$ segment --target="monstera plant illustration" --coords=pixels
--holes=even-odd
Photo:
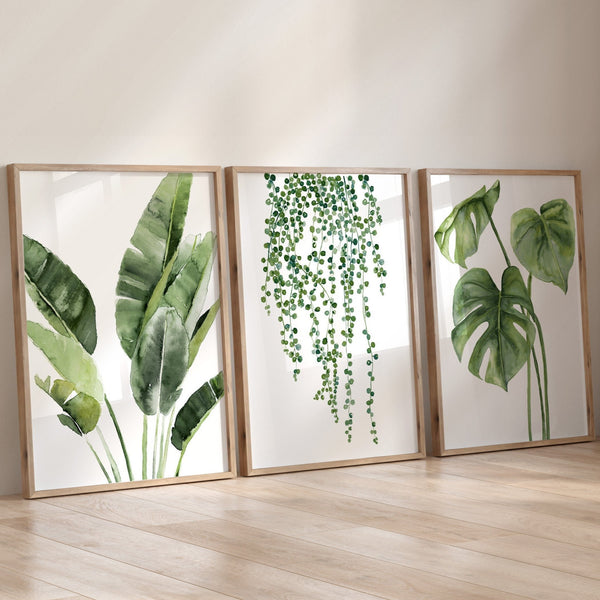
[[[216,240],[213,233],[183,237],[193,174],[171,173],[164,177],[141,215],[122,260],[118,276],[115,318],[117,334],[124,352],[131,360],[130,375],[131,399],[141,411],[143,426],[141,445],[141,479],[164,477],[170,445],[180,454],[174,476],[179,475],[182,459],[191,440],[224,393],[222,371],[210,379],[181,403],[182,385],[219,310],[219,299],[207,308],[205,303],[215,255]],[[98,338],[95,305],[87,286],[57,255],[37,241],[24,234],[25,289],[51,328],[32,321],[27,322],[27,333],[33,344],[41,350],[58,374],[58,378],[35,376],[35,383],[61,408],[57,420],[87,443],[108,483],[121,481],[122,474],[99,424],[102,411],[107,411],[118,438],[129,480],[135,479],[124,435],[112,405],[104,390],[94,356]]]
[[[532,364],[538,391],[542,428],[542,440],[550,439],[550,421],[548,379],[548,362],[542,327],[532,300],[533,279],[556,285],[566,294],[568,289],[568,276],[574,260],[575,248],[575,222],[572,207],[563,199],[554,199],[542,205],[538,212],[532,208],[523,208],[512,214],[510,238],[512,250],[525,271],[525,280],[520,269],[512,263],[492,216],[500,195],[500,182],[496,181],[489,189],[484,186],[471,196],[455,206],[433,235],[441,253],[446,259],[467,269],[466,260],[477,253],[482,235],[489,223],[506,264],[499,288],[486,268],[470,267],[459,279],[454,290],[453,307],[454,328],[451,333],[451,340],[458,358],[462,361],[467,342],[474,340],[467,368],[474,375],[507,391],[510,380],[526,366],[527,372],[527,408],[529,441],[533,440],[531,402]],[[487,356],[487,365],[482,377],[483,363]],[[483,333],[479,333],[483,324]]]

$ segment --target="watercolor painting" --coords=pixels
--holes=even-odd
[[[535,312],[532,295],[534,277],[539,281],[556,285],[566,294],[568,289],[568,276],[573,263],[575,251],[575,222],[572,207],[563,199],[553,199],[541,205],[538,212],[532,208],[522,208],[513,213],[511,219],[510,241],[514,252],[525,271],[526,283],[520,268],[512,264],[493,219],[493,209],[500,196],[500,183],[497,179],[488,189],[484,186],[455,207],[434,234],[434,239],[444,257],[466,269],[466,259],[476,254],[482,233],[489,223],[506,264],[499,288],[484,267],[470,267],[455,286],[453,306],[454,327],[451,337],[458,359],[462,361],[465,347],[480,325],[487,324],[485,330],[477,340],[468,362],[469,371],[481,379],[484,357],[488,357],[484,380],[507,390],[509,381],[523,368],[527,368],[527,403],[528,437],[532,441],[531,411],[532,407],[532,363],[535,375],[542,426],[542,439],[550,439],[550,419],[548,395],[548,366],[542,326]]]
[[[378,442],[374,410],[376,345],[369,330],[370,311],[368,293],[384,295],[386,273],[377,235],[377,227],[382,224],[381,211],[368,175],[327,175],[308,173],[294,173],[279,182],[276,174],[265,173],[269,216],[265,221],[265,255],[261,260],[265,274],[261,299],[268,314],[275,313],[280,324],[280,334],[283,351],[294,365],[293,378],[298,380],[304,349],[307,345],[321,367],[321,384],[312,398],[326,402],[336,423],[342,418],[348,442],[352,440],[353,416],[360,393],[356,392],[352,345],[358,328],[365,340],[363,356],[367,369],[365,410],[370,420],[370,432],[374,444]],[[338,394],[343,389],[343,406],[338,405]],[[307,314],[308,320],[297,317],[299,312]]]
[[[198,365],[208,353],[218,352],[217,338],[221,303],[215,279],[216,233],[212,230],[188,232],[186,225],[194,174],[174,171],[161,177],[155,189],[139,203],[142,209],[130,233],[129,243],[120,249],[120,263],[113,275],[112,332],[99,331],[96,314],[101,302],[103,312],[108,312],[105,300],[97,301],[89,287],[94,278],[93,270],[83,274],[57,248],[49,247],[28,233],[27,222],[23,227],[23,256],[25,289],[29,298],[26,329],[30,344],[38,350],[31,365],[37,405],[40,392],[55,409],[56,419],[52,435],[57,440],[67,435],[80,440],[81,449],[89,452],[98,468],[90,480],[108,484],[174,478],[196,472],[187,452],[203,434],[203,425],[222,402],[225,389],[221,357],[212,357],[212,372]],[[113,352],[119,352],[120,398],[117,406],[103,381],[102,355],[97,351],[99,338],[104,339],[110,334]],[[135,409],[138,413],[136,427],[130,427]],[[126,403],[128,407],[121,416],[119,407]],[[221,453],[221,442],[216,450]]]
[[[434,382],[444,430],[441,440],[456,440],[445,449],[500,444],[504,435],[507,443],[536,442],[585,436],[589,425],[585,364],[585,337],[581,290],[581,262],[576,260],[578,248],[575,189],[572,176],[557,174],[507,174],[503,176],[454,172],[448,175],[433,170],[429,175],[432,210],[432,254],[436,283],[438,352],[442,382]],[[574,344],[568,360],[575,368],[565,373],[566,356],[564,344],[567,339]],[[462,417],[456,406],[460,406],[463,421],[469,422],[472,431],[449,423]],[[571,383],[572,394],[565,394],[566,381]],[[480,382],[469,382],[462,373]],[[481,385],[494,386],[498,393]]]
[[[232,295],[237,409],[241,471],[244,476],[301,469],[398,460],[422,456],[424,437],[414,305],[416,288],[411,259],[411,229],[406,169],[330,169],[274,167],[230,167],[226,171]]]

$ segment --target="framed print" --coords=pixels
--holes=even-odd
[[[8,169],[12,259],[24,496],[34,497],[230,477],[236,470],[230,378],[228,304],[224,279],[226,251],[223,232],[221,169],[217,167],[181,167],[9,164]]]
[[[240,463],[241,474],[248,475],[417,458],[425,453],[416,328],[407,169],[328,169],[285,167],[229,167],[225,169],[230,257]]]
[[[593,440],[594,436],[581,191],[580,171],[553,171],[430,169],[419,171],[429,374],[434,454],[445,455]]]

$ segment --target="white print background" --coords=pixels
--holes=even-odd
[[[418,451],[409,308],[403,188],[401,174],[369,175],[382,212],[383,224],[377,227],[377,240],[387,273],[385,295],[381,297],[373,276],[368,295],[372,316],[368,324],[380,358],[374,364],[374,409],[379,441],[377,445],[371,441],[370,422],[365,412],[367,382],[362,327],[357,319],[353,364],[355,384],[354,428],[352,442],[348,443],[344,434],[343,413],[340,409],[340,422],[335,425],[327,403],[314,401],[313,397],[320,384],[321,367],[312,356],[310,345],[303,343],[301,370],[297,383],[292,378],[293,365],[283,353],[275,307],[269,317],[260,301],[264,276],[261,261],[266,252],[265,219],[270,215],[265,201],[268,194],[263,173],[238,173],[241,252],[243,282],[249,409],[253,468],[260,468],[411,453]],[[282,183],[286,175],[279,173],[276,180]],[[338,398],[343,404],[343,384]]]
[[[166,173],[57,172],[25,171],[20,174],[23,232],[37,240],[61,258],[87,286],[95,303],[99,343],[93,355],[106,393],[113,406],[124,436],[136,479],[141,478],[142,414],[132,397],[129,379],[131,361],[122,349],[115,328],[115,292],[121,260],[142,212]],[[36,386],[33,375],[59,377],[45,356],[29,341],[29,383],[31,394],[34,469],[36,490],[52,489],[107,483],[84,440],[60,424],[56,416],[61,411],[53,400]],[[191,475],[227,471],[224,405],[222,400],[205,421],[189,446],[183,460],[180,475]],[[222,369],[219,314],[185,380],[178,408],[203,383]],[[194,174],[184,235],[215,231],[212,174]],[[100,425],[120,469],[123,481],[127,480],[127,473],[120,446],[107,410],[103,407]],[[210,306],[219,295],[217,259],[215,259],[206,305]],[[27,298],[27,318],[51,329],[33,303]],[[173,475],[179,453],[171,446],[165,476]],[[102,458],[105,454],[95,431],[87,435]]]
[[[527,441],[526,366],[508,383],[508,393],[499,387],[480,380],[470,373],[467,366],[474,342],[470,341],[465,348],[462,364],[457,358],[450,337],[453,326],[452,313],[453,294],[456,283],[465,270],[444,258],[434,242],[434,263],[437,292],[437,327],[439,344],[445,449],[449,449]],[[542,325],[548,360],[551,439],[587,435],[586,403],[579,268],[576,245],[575,260],[569,275],[567,296],[555,285],[533,279],[532,290],[533,306]],[[431,186],[433,217],[433,234],[454,206],[485,185],[488,189],[496,179],[500,179],[500,195],[492,216],[512,264],[520,267],[526,281],[526,272],[514,255],[510,242],[510,220],[513,213],[522,207],[532,207],[538,212],[542,204],[556,198],[564,198],[575,211],[574,179],[570,176],[554,176],[432,175]],[[477,253],[466,259],[467,268],[482,267],[487,269],[498,287],[506,264],[492,229],[488,226],[482,235]],[[532,367],[532,402],[533,440],[541,439],[540,407],[534,371]],[[484,376],[486,363],[485,359],[481,372]],[[478,329],[472,339],[478,339]]]

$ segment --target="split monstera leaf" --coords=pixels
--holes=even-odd
[[[550,439],[547,358],[542,329],[533,304],[531,295],[533,278],[556,285],[566,294],[568,289],[568,276],[574,260],[575,248],[575,222],[572,207],[563,199],[556,199],[543,204],[538,212],[532,208],[522,208],[513,214],[511,220],[511,245],[515,255],[528,274],[526,284],[518,267],[512,264],[493,219],[493,212],[500,195],[500,182],[496,181],[489,189],[484,186],[471,196],[455,206],[433,235],[442,254],[446,259],[467,269],[466,260],[477,253],[484,232],[489,224],[498,243],[506,264],[499,288],[487,270],[480,267],[470,268],[459,279],[454,289],[453,308],[454,328],[450,335],[456,353],[461,362],[468,342],[474,340],[468,363],[468,370],[477,377],[506,390],[511,379],[533,358],[537,377],[543,426],[542,439]],[[528,417],[529,435],[531,440],[530,384],[528,367]],[[543,375],[540,370],[535,343],[537,338],[542,356]]]
[[[132,395],[144,418],[142,449],[142,478],[164,477],[170,438],[186,441],[171,444],[181,453],[177,470],[178,475],[185,448],[224,393],[221,373],[201,386],[180,408],[185,418],[174,418],[184,381],[218,313],[220,304],[218,299],[208,307],[204,307],[214,262],[216,243],[214,234],[183,236],[193,175],[184,173],[170,173],[161,181],[140,218],[122,260],[118,279],[115,317],[117,334],[123,349],[131,360],[130,381]],[[98,425],[103,406],[107,407],[119,439],[130,479],[134,478],[124,438],[115,414],[104,392],[93,356],[97,344],[96,313],[94,302],[87,287],[59,257],[34,239],[24,235],[25,286],[29,295],[52,329],[31,321],[27,325],[28,337],[43,352],[60,377],[53,381],[35,376],[36,384],[59,405],[63,412],[57,416],[61,423],[86,440],[109,482],[110,478],[102,460],[87,437],[92,431],[98,432],[115,481],[120,481],[119,469]],[[153,469],[148,471],[148,417],[155,418]],[[208,385],[213,394],[207,400],[198,404],[198,395]],[[180,426],[183,421],[186,425],[183,434]]]

